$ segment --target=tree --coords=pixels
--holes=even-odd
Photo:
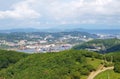
[[[120,62],[116,62],[114,66],[114,71],[120,73]]]

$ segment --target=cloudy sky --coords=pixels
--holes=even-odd
[[[120,0],[0,0],[0,29],[4,29],[21,28],[59,28],[75,28],[77,27],[82,28],[86,28],[90,29],[92,28],[96,29],[101,28],[112,28],[117,29],[115,28],[120,28]]]

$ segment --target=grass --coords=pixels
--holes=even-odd
[[[81,78],[79,79],[87,79],[87,76],[81,76]]]
[[[102,60],[94,58],[94,60],[91,59],[93,58],[87,58],[87,63],[91,65],[96,69],[99,68],[99,67],[102,62]],[[87,76],[81,76],[81,79],[87,79]]]
[[[120,79],[120,73],[116,73],[112,70],[108,70],[106,71],[102,73],[101,73],[94,78],[95,79]]]
[[[102,60],[98,59],[93,58],[95,59],[93,61],[92,58],[87,58],[87,62],[91,65],[96,69],[99,67],[102,62]]]

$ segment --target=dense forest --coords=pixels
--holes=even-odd
[[[106,54],[106,56],[105,56],[107,61],[112,62],[110,61],[114,62],[114,71],[120,73],[120,52],[114,52],[112,53]]]
[[[112,57],[112,63],[113,61],[115,66],[114,70],[115,72],[119,72],[120,68],[119,70],[120,56],[120,52],[115,53],[111,53],[103,55],[98,53],[88,51],[84,50],[70,50],[64,51],[57,53],[49,53],[41,54],[43,53],[30,54],[30,55],[22,53],[11,51],[5,51],[1,50],[0,52],[1,52],[0,56],[4,55],[3,56],[4,59],[8,59],[7,61],[12,61],[12,62],[7,63],[10,65],[8,65],[4,68],[5,67],[1,67],[0,74],[0,79],[40,79],[38,78],[43,79],[86,79],[90,72],[96,70],[95,64],[97,59],[97,64],[99,61],[99,65],[102,64],[104,64],[104,61],[102,60],[106,59],[107,62],[111,62],[111,55]],[[1,59],[0,58],[0,62],[5,63],[6,61],[4,61]],[[105,66],[110,66],[108,65],[107,65]],[[95,63],[90,63],[93,62]],[[14,61],[12,60],[16,60]]]
[[[19,60],[24,58],[28,56],[28,54],[24,53],[23,53],[12,51],[0,50],[0,70],[4,68],[6,68],[13,64],[14,64],[19,61]]]

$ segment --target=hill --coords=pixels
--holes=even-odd
[[[101,73],[94,78],[95,79],[119,79],[120,77],[120,73],[117,73],[112,70],[108,70],[106,71],[102,73]]]
[[[114,70],[108,70],[101,73],[96,76],[95,79],[119,79],[120,77],[120,52],[115,52],[111,53],[105,54],[105,59],[110,62],[114,62]]]
[[[3,66],[5,68],[1,68],[0,73],[0,79],[40,79],[38,78],[43,79],[87,79],[88,75],[93,71],[99,68],[100,65],[102,64],[106,66],[113,66],[113,64],[114,62],[114,71],[118,73],[120,73],[119,64],[120,66],[120,52],[115,52],[102,55],[102,54],[97,53],[84,50],[72,50],[64,51],[57,53],[40,53],[32,54],[30,55],[13,51],[9,51],[1,50],[1,52],[5,52],[0,54],[1,57],[0,58],[8,59],[9,60],[2,62],[5,63],[9,61],[16,61],[14,62],[10,62],[8,66],[7,64],[7,67]],[[3,54],[3,58],[2,56]],[[111,63],[112,61],[113,63]],[[8,53],[5,53],[6,52]]]
[[[19,60],[24,58],[28,56],[28,54],[18,52],[12,51],[0,50],[0,70],[4,68],[6,68],[13,64],[14,64],[19,61]]]
[[[106,59],[107,61],[111,61],[111,59],[112,57],[112,61],[115,62],[120,62],[120,52],[113,52],[111,53],[105,54]]]
[[[73,49],[77,49],[78,50],[83,49],[97,51],[102,53],[106,52],[109,52],[120,51],[120,48],[117,46],[120,46],[120,39],[103,39],[105,40],[101,39],[96,39],[91,41],[78,45],[73,47]]]
[[[48,43],[55,43],[56,39],[58,41],[62,39],[62,40],[66,40],[62,38],[67,38],[67,41],[69,41],[69,43],[75,42],[76,43],[81,42],[81,38],[82,39],[87,39],[91,38],[94,39],[98,38],[98,36],[94,34],[92,34],[85,32],[81,32],[73,31],[71,32],[57,32],[53,33],[47,32],[16,32],[4,33],[0,33],[0,40],[4,41],[5,40],[7,42],[18,43],[16,42],[21,40],[34,41],[32,40],[37,41],[47,39],[45,40],[49,42]],[[0,42],[3,44],[5,43]],[[51,39],[51,42],[50,41]],[[83,41],[85,40],[82,40]]]
[[[88,76],[91,71],[95,70],[95,67],[89,63],[94,61],[89,59],[94,57],[95,59],[95,62],[97,62],[96,59],[97,58],[98,58],[97,61],[98,60],[102,59],[102,55],[101,55],[97,53],[85,51],[81,50],[81,51],[74,50],[70,50],[68,51],[64,51],[57,53],[53,53],[39,54],[35,54],[28,56],[28,57],[21,60],[13,66],[11,66],[8,68],[0,71],[0,75],[1,79],[32,79],[63,79],[80,79],[80,78],[84,79]],[[86,62],[89,60],[90,62]],[[99,65],[98,63],[97,65]]]
[[[113,46],[107,49],[106,52],[109,52],[120,51],[120,44]]]

